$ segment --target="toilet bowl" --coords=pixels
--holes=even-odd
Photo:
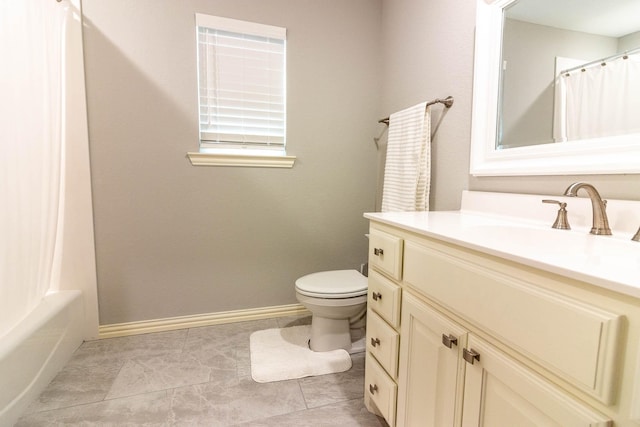
[[[363,328],[366,313],[367,291],[367,278],[356,270],[337,270],[313,273],[297,279],[295,283],[296,296],[299,302],[309,310],[312,314],[311,336],[309,345],[311,350],[320,352],[338,349],[350,350],[352,345],[351,338],[351,328]]]

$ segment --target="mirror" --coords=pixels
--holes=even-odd
[[[620,135],[640,132],[640,121],[632,112],[640,110],[640,97],[630,95],[640,93],[640,0],[583,1],[577,6],[571,0],[520,0],[505,6],[501,55],[501,90],[497,142],[496,149]],[[621,114],[622,108],[628,114]]]
[[[543,175],[633,173],[640,172],[640,96],[624,96],[640,92],[640,80],[622,87],[618,92],[611,90],[611,74],[619,64],[631,64],[640,74],[640,53],[633,54],[640,42],[640,0],[591,1],[557,0],[478,0],[477,12],[471,164],[470,170],[473,175]],[[604,81],[606,90],[594,89],[586,91],[585,87],[598,87],[598,78],[606,70],[608,80]],[[613,17],[613,30],[602,26],[610,20],[603,17]],[[588,116],[590,107],[595,107],[593,116]]]

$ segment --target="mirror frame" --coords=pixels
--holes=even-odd
[[[640,173],[640,134],[581,140],[511,148],[502,150],[496,150],[496,140],[500,78],[500,71],[503,19],[503,9],[517,0],[477,0],[476,31],[474,66],[470,168],[470,173],[475,176],[571,175],[590,174],[615,174]]]

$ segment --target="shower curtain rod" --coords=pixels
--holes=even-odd
[[[444,104],[446,108],[450,108],[453,105],[454,99],[452,96],[448,96],[447,98],[443,99],[436,99],[427,103],[426,106],[427,107],[435,104],[440,103]],[[377,122],[380,123],[384,123],[389,126],[389,117],[385,118],[381,119]]]
[[[589,62],[582,65],[577,66],[564,70],[559,73],[562,75],[567,75],[571,72],[579,69],[583,70],[594,65],[599,64],[605,66],[607,61],[611,61],[620,58],[627,59],[628,55],[633,54],[640,53],[640,48],[636,48],[625,52],[600,59]]]

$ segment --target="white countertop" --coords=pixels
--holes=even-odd
[[[500,217],[493,212],[485,212],[478,210],[490,200],[490,206],[495,207],[495,198],[508,200],[507,194],[487,193],[488,200],[483,193],[467,192],[466,201],[463,195],[463,210],[454,211],[366,213],[365,217],[373,221],[405,229],[409,231],[578,280],[640,299],[640,242],[631,241],[629,230],[640,225],[622,224],[618,217],[626,218],[633,224],[640,216],[640,202],[621,201],[616,207],[615,201],[609,201],[607,211],[610,215],[610,223],[619,225],[618,229],[613,229],[613,236],[598,236],[589,234],[590,224],[590,202],[577,199],[570,199],[578,210],[588,207],[588,215],[580,213],[574,214],[577,225],[571,230],[559,230],[551,228],[557,209],[541,208],[546,218],[542,221],[531,213],[534,209],[528,209],[524,219],[508,215],[510,211],[500,210]],[[516,209],[526,209],[529,202],[536,210],[542,198],[559,198],[554,196],[526,195],[517,195]],[[585,226],[579,217],[589,216],[589,225]],[[571,223],[571,203],[568,208]],[[469,203],[470,198],[474,199],[473,203]]]

